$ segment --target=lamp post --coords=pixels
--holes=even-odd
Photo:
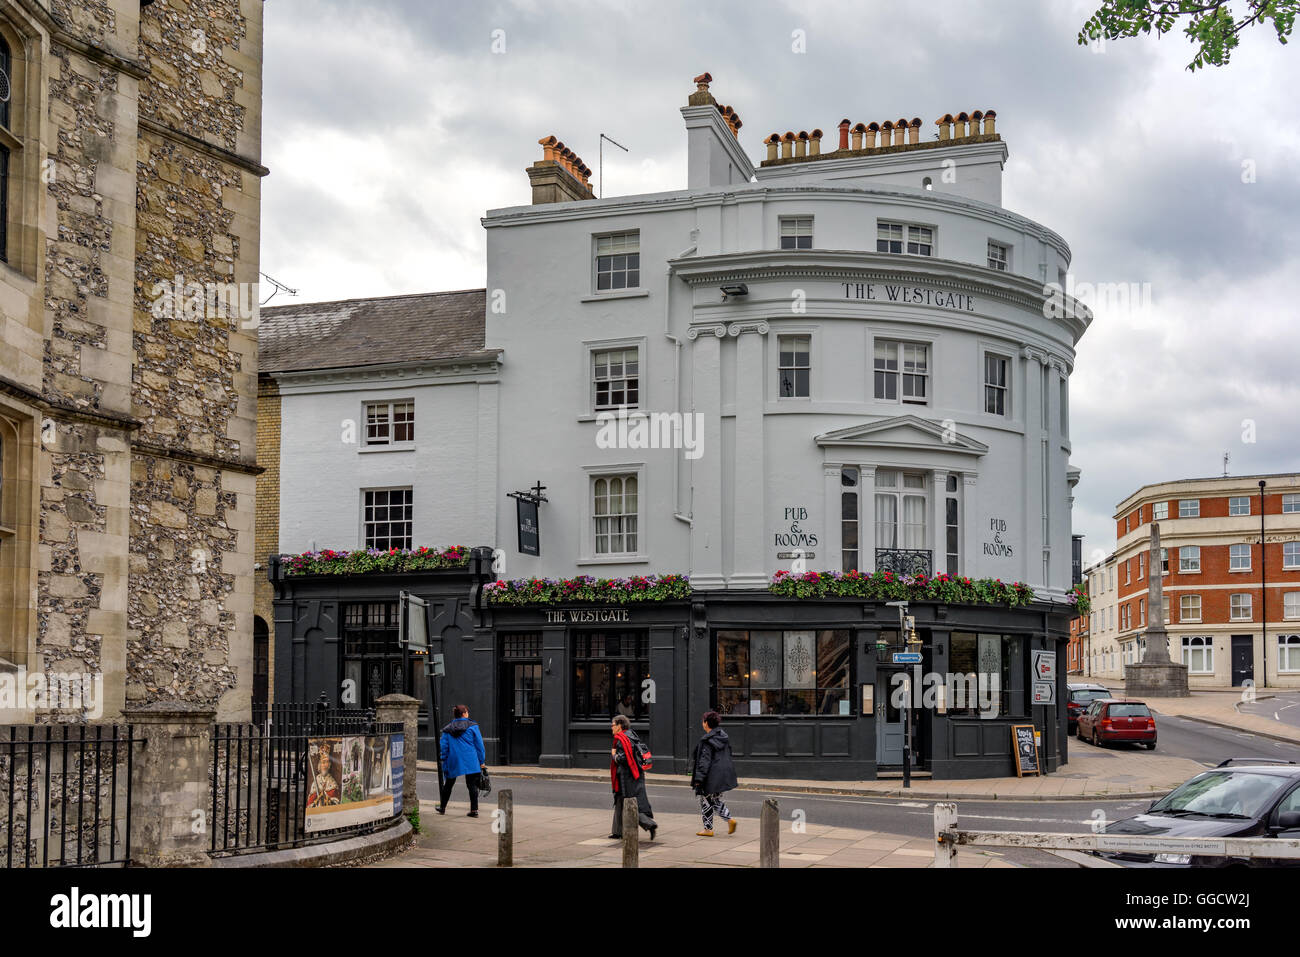
[[[913,690],[909,676],[905,672],[907,691],[904,702],[904,729],[905,733],[903,755],[903,788],[910,789],[912,754],[912,726],[911,699]],[[907,614],[908,608],[908,601],[893,601],[885,603],[890,607],[898,607],[900,618],[900,638],[910,650],[913,644],[920,644],[919,639],[913,640],[908,637],[911,633],[909,626],[911,620]]]
[[[1258,483],[1260,491],[1260,504],[1261,550],[1260,554],[1261,574],[1261,626],[1263,679],[1261,687],[1267,687],[1267,605],[1266,572],[1265,517],[1265,504],[1264,493],[1266,482],[1261,479]]]

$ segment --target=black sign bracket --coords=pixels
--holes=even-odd
[[[532,489],[507,493],[509,497],[516,499],[517,505],[518,533],[518,549],[521,554],[540,556],[540,530],[538,510],[540,504],[549,501],[544,494],[547,488],[538,481]]]

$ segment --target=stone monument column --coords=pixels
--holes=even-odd
[[[1168,637],[1164,621],[1161,551],[1158,523],[1152,522],[1148,567],[1149,575],[1147,627],[1143,633],[1147,647],[1142,662],[1125,666],[1125,683],[1126,697],[1184,697],[1189,695],[1186,665],[1173,662],[1169,656]]]

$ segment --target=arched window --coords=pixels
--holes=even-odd
[[[0,414],[0,658],[11,663],[25,663],[25,636],[22,642],[16,640],[18,628],[17,618],[21,603],[20,566],[27,564],[20,552],[18,529],[20,518],[18,514],[20,484],[17,480],[18,434],[16,424]]]
[[[11,49],[4,37],[0,35],[0,125],[7,134],[13,135],[11,127],[12,69],[12,60]],[[8,146],[0,143],[0,261],[8,262],[8,213],[9,175],[11,154]]]
[[[1300,672],[1300,634],[1291,634],[1278,636],[1279,656],[1278,671],[1283,672]]]

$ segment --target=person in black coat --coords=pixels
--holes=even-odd
[[[709,711],[702,716],[702,727],[705,733],[696,746],[693,757],[691,785],[700,802],[703,826],[697,836],[713,837],[713,821],[715,813],[728,822],[728,835],[735,832],[737,824],[722,796],[727,791],[739,786],[734,767],[732,752],[728,736],[720,727],[722,719],[716,711]]]
[[[636,798],[639,826],[649,831],[650,839],[654,840],[658,826],[653,817],[645,786],[646,774],[640,767],[635,752],[640,739],[630,728],[630,721],[625,715],[619,714],[613,717],[611,726],[615,746],[611,749],[611,781],[614,798],[614,815],[610,839],[621,839],[623,835],[623,801],[628,798]]]

